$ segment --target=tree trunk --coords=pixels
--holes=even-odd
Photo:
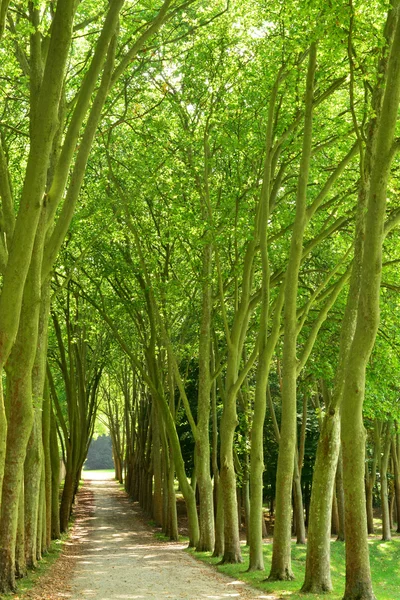
[[[236,480],[233,457],[234,433],[237,425],[236,404],[236,395],[232,394],[230,385],[227,385],[229,391],[225,400],[221,420],[220,433],[221,445],[220,449],[221,455],[220,483],[223,501],[224,519],[224,554],[222,559],[222,563],[241,563],[242,559],[240,547],[236,489]],[[228,372],[233,367],[228,364]],[[227,372],[227,381],[229,376]]]
[[[153,403],[152,410],[152,459],[154,478],[153,503],[153,518],[158,526],[162,526],[163,520],[163,510],[162,487],[162,462],[161,451],[160,430],[159,421],[156,412],[156,407]]]
[[[304,515],[303,501],[301,483],[300,475],[300,471],[298,466],[297,455],[297,451],[295,454],[294,474],[293,479],[293,495],[295,516],[297,544],[306,545],[306,537]]]
[[[63,533],[68,530],[69,521],[74,497],[75,485],[75,474],[73,470],[69,466],[67,463],[66,468],[66,473],[62,495],[60,507],[60,531]]]
[[[20,493],[19,504],[18,520],[15,561],[16,575],[17,578],[21,578],[25,576],[27,572],[25,557],[25,547],[24,524],[24,497],[23,482],[22,484],[22,488]]]
[[[340,442],[340,422],[338,412],[331,414],[328,410],[323,423],[318,444],[312,486],[308,531],[308,538],[305,579],[302,589],[302,593],[322,593],[331,591],[332,587],[330,571],[330,542],[332,500]]]
[[[345,516],[344,493],[343,484],[343,477],[342,460],[341,451],[339,451],[338,461],[336,475],[336,492],[338,508],[339,522],[339,528],[337,536],[337,541],[345,541],[345,528],[344,524]]]
[[[38,532],[39,512],[40,488],[43,453],[42,440],[42,417],[41,400],[40,406],[35,408],[33,426],[28,445],[24,468],[25,511],[25,544],[26,562],[28,567],[36,567],[38,558],[37,543]]]
[[[51,469],[51,539],[58,539],[60,536],[60,518],[59,503],[60,481],[60,461],[55,418],[52,408],[50,406],[50,447]]]
[[[274,125],[276,101],[280,80],[280,72],[276,79],[270,96],[266,136],[266,154],[264,162],[264,172],[258,211],[259,215],[258,233],[261,255],[262,279],[262,295],[259,330],[258,335],[258,361],[251,436],[250,457],[250,531],[248,536],[250,549],[249,566],[249,571],[264,570],[262,531],[262,523],[260,518],[262,514],[264,458],[263,450],[264,425],[266,409],[266,399],[269,371],[272,354],[276,342],[282,307],[281,301],[275,309],[275,318],[273,330],[268,338],[270,270],[268,252],[268,242],[267,235],[270,210],[270,193],[272,168],[273,129]],[[283,283],[279,298],[283,300]]]
[[[382,96],[382,101],[376,108],[376,116],[370,136],[370,145],[367,166],[370,171],[370,182],[368,192],[367,212],[365,219],[365,235],[356,328],[352,345],[348,357],[343,396],[342,417],[343,472],[346,508],[346,586],[344,600],[370,600],[374,598],[370,573],[365,504],[365,493],[364,482],[365,436],[362,418],[362,410],[365,391],[365,371],[373,346],[379,324],[379,299],[381,279],[382,250],[388,179],[390,171],[400,95],[400,24],[398,6],[389,12],[388,19],[393,31],[389,46],[387,69],[379,82],[379,92]]]
[[[33,252],[31,264],[25,286],[20,322],[17,338],[7,364],[7,402],[10,408],[7,433],[7,448],[2,493],[0,525],[0,592],[14,591],[15,587],[15,551],[19,505],[19,498],[28,441],[32,430],[34,415],[32,404],[32,370],[35,358],[39,322],[41,261],[43,248],[43,228],[42,236],[38,235]]]
[[[391,448],[393,464],[394,476],[395,503],[396,507],[397,531],[397,533],[400,533],[400,473],[398,457],[397,452],[397,445],[396,440],[398,435],[396,432],[396,435],[392,441],[392,446]]]
[[[365,485],[366,489],[366,501],[367,523],[367,531],[369,535],[373,535],[375,532],[373,516],[373,490],[369,482],[367,480]]]
[[[380,470],[381,478],[381,495],[382,517],[382,540],[387,541],[391,541],[390,512],[388,490],[388,481],[387,476],[388,464],[390,456],[390,451],[392,439],[392,430],[391,423],[387,422],[384,429],[385,435],[385,440],[383,454],[381,461],[381,466]]]
[[[339,516],[337,500],[336,492],[335,487],[334,487],[332,507],[331,532],[332,535],[338,535],[339,527]]]
[[[44,393],[43,406],[42,427],[43,425],[42,433],[44,457],[45,481],[45,525],[45,548],[48,549],[51,543],[52,497],[52,476],[51,453],[50,441],[51,415],[50,395],[48,385],[46,383]]]
[[[297,367],[296,344],[298,332],[297,309],[298,278],[303,248],[303,239],[306,223],[306,202],[308,178],[311,157],[314,81],[316,65],[316,44],[312,43],[310,47],[308,70],[307,74],[303,144],[296,200],[296,212],[292,235],[288,265],[286,275],[284,317],[284,333],[282,367],[282,409],[279,451],[276,480],[276,497],[275,520],[272,562],[269,581],[294,579],[291,564],[291,508],[293,469],[296,452],[296,439],[297,417],[296,403],[297,381]]]
[[[200,500],[200,513],[199,517],[200,535],[196,550],[201,551],[213,551],[215,542],[213,494],[212,483],[210,473],[210,449],[209,428],[211,401],[210,349],[211,339],[210,333],[212,304],[211,289],[212,255],[212,245],[209,243],[204,246],[202,272],[203,281],[202,288],[202,309],[199,345],[199,379],[197,425],[197,437],[195,446],[196,458],[196,471]],[[203,206],[203,213],[207,212]]]

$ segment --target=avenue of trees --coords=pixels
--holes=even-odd
[[[241,562],[240,528],[245,527],[251,570],[263,570],[271,581],[292,579],[291,538],[307,546],[305,577],[298,587],[309,593],[331,592],[330,557],[331,533],[346,543],[346,600],[373,600],[367,535],[374,532],[374,509],[381,511],[383,539],[390,540],[395,525],[400,533],[400,340],[397,324],[399,316],[400,134],[400,1],[280,2],[177,0],[151,1],[0,0],[0,276],[0,593],[16,590],[16,580],[37,564],[52,542],[67,530],[82,469],[98,416],[109,425],[117,479],[172,540],[178,538],[176,479],[186,505],[190,546],[220,556],[222,562]],[[272,564],[263,563],[266,505],[274,519]],[[60,458],[67,472],[60,493]]]

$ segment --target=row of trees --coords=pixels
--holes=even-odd
[[[218,3],[197,15],[191,0],[182,3],[167,0],[161,5],[124,5],[123,0],[100,4],[91,1],[78,3],[73,0],[22,3],[3,0],[0,6],[1,53],[7,59],[1,61],[1,83],[2,125],[0,155],[1,217],[0,369],[6,376],[5,394],[0,393],[0,593],[15,589],[15,575],[25,573],[25,565],[32,566],[49,543],[48,533],[44,544],[44,529],[57,535],[57,521],[50,523],[50,479],[57,479],[56,467],[49,460],[49,437],[54,440],[55,421],[45,413],[47,391],[45,387],[48,327],[52,294],[51,283],[57,256],[67,234],[80,193],[89,155],[110,94],[123,95],[124,83],[135,79],[135,65],[146,45],[184,36],[193,28],[212,18],[218,11]],[[74,317],[64,327],[66,334],[58,329],[56,317],[54,323],[60,350],[60,363],[68,405],[68,416],[62,413],[53,392],[54,405],[63,439],[67,472],[61,507],[61,530],[67,527],[77,475],[83,462],[93,427],[93,413],[102,365],[88,354],[84,328],[74,325]],[[67,320],[79,307],[66,307]],[[192,24],[181,19],[184,9]],[[44,481],[46,485],[46,503],[42,502],[44,491]],[[47,385],[54,388],[50,374]]]
[[[54,536],[66,529],[100,401],[108,420],[117,475],[133,498],[138,499],[171,538],[178,536],[174,482],[176,476],[187,507],[190,544],[200,550],[209,550],[226,562],[240,562],[239,521],[245,516],[251,570],[263,569],[264,483],[274,506],[274,541],[270,580],[291,579],[291,520],[300,543],[305,542],[304,502],[307,516],[307,560],[303,592],[330,592],[330,544],[332,505],[338,533],[346,538],[346,600],[373,600],[368,554],[365,488],[371,529],[371,502],[379,463],[385,536],[390,536],[387,473],[392,468],[396,501],[400,501],[399,450],[396,416],[398,359],[394,316],[397,312],[396,246],[398,166],[397,116],[400,97],[400,3],[350,4],[332,11],[321,2],[299,9],[295,1],[263,7],[251,2],[205,8],[201,2],[166,0],[161,7],[131,5],[115,0],[101,8],[98,3],[58,0],[56,10],[46,3],[25,7],[2,2],[3,46],[12,58],[1,67],[3,112],[0,163],[2,211],[2,291],[0,297],[0,353],[6,377],[5,395],[0,408],[0,591],[15,589],[15,576],[34,564]],[[363,411],[375,422],[374,455],[366,471]],[[58,512],[58,438],[67,471]],[[264,454],[277,455],[274,473],[264,472]],[[383,265],[383,319],[376,349]]]

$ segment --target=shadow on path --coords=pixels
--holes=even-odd
[[[156,541],[151,530],[143,524],[134,506],[113,480],[86,480],[84,488],[94,494],[94,509],[91,514],[78,518],[74,529],[73,554],[75,566],[69,592],[56,595],[73,600],[93,599],[98,600],[123,600],[146,599],[162,600],[166,599],[181,600],[221,600],[230,598],[239,600],[262,599],[272,599],[276,597],[246,587],[242,582],[236,581],[214,571],[209,567],[199,562],[183,551],[186,545],[175,543],[166,543]]]

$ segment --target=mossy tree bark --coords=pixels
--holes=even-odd
[[[25,513],[25,549],[26,563],[28,567],[33,567],[42,556],[37,546],[38,534],[38,527],[41,516],[39,512],[43,507],[39,500],[42,474],[42,466],[44,455],[42,424],[43,406],[43,396],[46,373],[47,339],[49,313],[50,305],[50,293],[49,284],[45,283],[41,288],[41,292],[37,346],[35,352],[35,359],[32,371],[32,388],[34,412],[34,421],[27,449],[24,467]],[[39,224],[38,235],[43,225]],[[42,234],[44,243],[44,230]]]
[[[334,399],[324,425],[327,435],[321,436],[317,452],[310,512],[305,582],[302,588],[303,592],[330,590],[331,586],[329,556],[330,508],[326,511],[325,502],[331,502],[337,456],[339,451],[337,412],[343,400],[345,406],[341,418],[344,486],[346,493],[346,517],[345,521],[346,539],[347,572],[345,600],[356,599],[365,600],[374,598],[370,580],[366,525],[364,474],[364,457],[365,445],[361,413],[364,390],[365,368],[362,363],[369,354],[374,340],[378,305],[376,287],[380,277],[380,255],[383,236],[384,205],[381,198],[386,194],[387,177],[390,166],[390,152],[387,148],[391,143],[388,125],[397,109],[393,110],[393,102],[398,104],[396,87],[398,82],[391,38],[397,26],[398,7],[389,13],[385,34],[390,50],[391,85],[386,92],[386,108],[391,107],[382,122],[381,102],[384,88],[383,81],[389,80],[386,64],[388,54],[385,50],[379,65],[380,79],[372,101],[376,117],[370,125],[365,159],[361,148],[361,182],[359,187],[355,250],[350,288],[342,329],[338,368],[336,376]],[[371,206],[380,193],[376,207],[380,204],[373,217],[369,209],[370,220],[365,218],[365,205]],[[376,162],[377,155],[381,158],[383,153],[387,162],[380,178],[377,170],[383,167]],[[372,316],[363,323],[361,307],[368,304]],[[324,446],[333,445],[324,459]],[[372,226],[372,219],[375,219],[375,230],[370,238]],[[368,238],[370,249],[365,252],[365,242]],[[381,140],[378,154],[376,138]],[[382,138],[389,135],[386,141],[386,148]],[[327,419],[332,421],[332,425],[328,427]],[[387,131],[382,137],[382,127]],[[349,535],[352,541],[348,542]]]
[[[34,420],[34,412],[32,402],[32,371],[36,353],[36,343],[38,336],[38,331],[40,300],[40,280],[43,237],[36,240],[31,264],[25,286],[20,321],[17,338],[7,363],[7,393],[9,397],[7,401],[10,407],[7,431],[7,444],[2,494],[0,522],[0,591],[15,591],[15,560],[19,503],[19,495],[22,488],[26,451]],[[36,539],[36,529],[34,533]]]
[[[9,237],[9,248],[7,264],[4,272],[2,290],[0,297],[0,369],[3,370],[17,334],[25,282],[29,268],[38,224],[43,205],[48,165],[54,136],[57,126],[58,111],[64,76],[64,72],[72,35],[72,25],[76,4],[71,0],[63,0],[58,3],[51,33],[46,61],[44,69],[37,73],[32,69],[32,80],[30,104],[31,120],[29,153],[17,218],[15,218],[11,185],[3,148],[0,152],[1,170],[6,177],[2,179],[2,196],[6,217],[6,232]],[[3,400],[1,395],[0,403],[0,489],[2,484],[6,447],[6,428]],[[33,67],[38,60],[42,61],[41,48],[33,43],[31,60]],[[34,40],[36,32],[31,35]]]
[[[367,165],[370,172],[370,181],[367,199],[367,212],[365,218],[365,237],[361,273],[356,328],[348,358],[344,384],[341,425],[342,431],[343,471],[346,511],[345,519],[346,537],[346,584],[344,600],[374,600],[371,581],[367,535],[364,478],[365,436],[362,418],[362,410],[365,391],[365,370],[375,339],[379,323],[379,299],[387,187],[393,153],[393,146],[400,96],[400,6],[397,2],[388,15],[391,29],[387,51],[388,59],[387,68],[378,82],[383,96],[370,132]]]

